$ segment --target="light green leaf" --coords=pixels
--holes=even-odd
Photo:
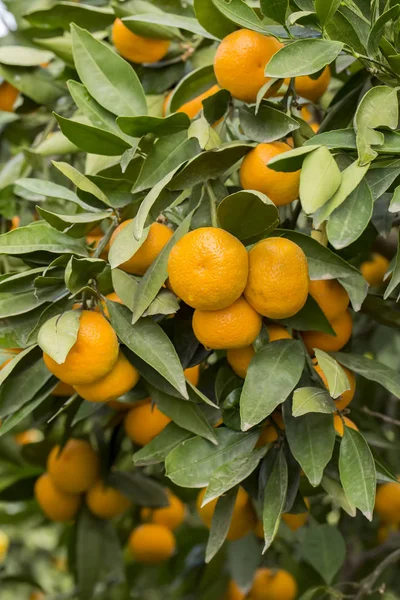
[[[89,211],[95,211],[97,210],[85,203],[71,190],[60,185],[49,181],[33,178],[21,178],[14,183],[17,187],[16,191],[18,191],[18,187],[33,193],[41,195],[45,197],[56,198],[62,199],[76,204]]]
[[[0,64],[0,78],[3,78],[15,87],[26,96],[41,105],[52,107],[54,104],[65,92],[64,86],[51,75],[47,70],[40,68],[22,67],[18,67]]]
[[[340,171],[333,157],[330,152],[325,146],[321,146],[311,153],[306,156],[300,174],[300,198],[302,207],[306,214],[311,214],[321,207],[330,199],[340,186],[342,178]]]
[[[344,562],[346,555],[346,546],[343,538],[338,529],[327,524],[321,525],[314,525],[306,529],[301,550],[303,557],[323,578],[327,584],[330,584]]]
[[[129,260],[139,249],[146,240],[149,232],[149,227],[144,229],[140,238],[136,239],[134,236],[134,221],[132,221],[121,230],[120,230],[111,245],[108,258],[111,268],[114,269]]]
[[[399,6],[400,5],[396,4],[384,12],[373,22],[373,26],[370,30],[368,38],[367,47],[368,54],[374,56],[378,54],[379,50],[379,45],[383,34],[384,34],[386,25],[392,20],[394,25],[399,13]]]
[[[268,478],[264,491],[263,516],[264,543],[263,553],[265,553],[274,540],[278,530],[287,495],[288,483],[288,467],[282,447],[278,453],[271,472]]]
[[[267,33],[266,29],[254,10],[247,4],[241,0],[231,0],[228,2],[225,0],[213,0],[213,3],[222,15],[237,25],[261,33],[265,34]]]
[[[202,26],[204,28],[219,39],[222,39],[235,30],[234,24],[228,19],[217,9],[212,0],[194,0],[194,9],[197,19]]]
[[[111,132],[85,123],[81,123],[73,120],[62,117],[54,112],[55,116],[62,132],[71,142],[84,151],[90,153],[108,156],[121,156],[125,151],[131,147],[128,143],[119,136]]]
[[[212,518],[211,526],[206,549],[206,563],[209,563],[221,547],[225,540],[228,533],[234,510],[238,489],[238,488],[230,490],[223,496],[218,499]]]
[[[329,241],[335,249],[340,249],[345,248],[354,242],[360,237],[367,227],[371,219],[373,211],[373,199],[370,188],[365,180],[361,180],[358,185],[337,209],[330,215],[327,228],[327,233]]]
[[[29,23],[35,27],[47,29],[53,29],[62,28],[68,31],[71,23],[75,23],[80,26],[90,29],[101,29],[105,28],[112,23],[115,17],[113,10],[107,7],[104,8],[82,4],[73,1],[59,2],[49,7],[48,3],[31,3],[33,8],[38,5],[38,9],[44,4],[48,4],[43,10],[32,10],[23,16]]]
[[[99,212],[95,213],[91,212],[84,212],[71,215],[69,214],[60,214],[54,213],[37,206],[36,209],[40,216],[45,220],[53,227],[60,231],[64,232],[75,238],[80,238],[87,235],[93,228],[94,224],[99,223],[105,219],[110,217],[111,213],[108,211]]]
[[[29,254],[35,252],[45,251],[57,254],[75,254],[79,256],[87,256],[87,252],[83,244],[82,240],[76,240],[65,234],[58,231],[50,226],[45,222],[37,222],[8,232],[4,234],[0,235],[0,254],[13,255],[20,255]]]
[[[245,135],[252,141],[256,141],[262,143],[266,143],[276,141],[298,129],[299,125],[297,121],[283,112],[269,105],[262,103],[257,112],[254,107],[244,106],[239,111],[240,125]]]
[[[8,65],[32,67],[33,66],[38,66],[42,64],[51,61],[54,57],[53,53],[27,46],[19,46],[15,45],[9,46],[5,45],[0,47],[0,63]]]
[[[338,352],[332,354],[333,357],[342,365],[348,368],[367,379],[377,382],[398,398],[400,398],[400,375],[393,369],[379,362],[360,355]]]
[[[59,315],[55,316],[50,319],[40,328],[38,336],[38,344],[43,351],[47,354],[58,364],[64,363],[69,352],[76,342],[80,324],[81,311],[77,310],[72,310]]]
[[[341,0],[315,0],[315,8],[318,18],[324,26],[333,16],[338,9],[341,3]]]
[[[325,474],[321,481],[321,485],[327,493],[329,495],[333,498],[334,502],[340,506],[349,516],[354,517],[356,516],[356,508],[348,499],[341,485],[335,480],[331,478],[326,475]]]
[[[176,28],[185,30],[205,38],[208,39],[217,39],[207,31],[199,24],[197,20],[191,17],[163,12],[159,13],[139,14],[131,17],[127,17],[123,19],[124,24],[130,29],[135,30],[134,24],[148,23],[151,24],[161,25],[166,28]]]
[[[295,77],[309,75],[316,73],[335,60],[343,48],[344,44],[340,42],[317,39],[302,39],[291,43],[285,46],[273,55],[266,67],[265,72],[265,76],[278,78]]]
[[[275,171],[282,172],[293,172],[299,170],[302,166],[305,159],[309,154],[320,148],[320,145],[310,144],[294,149],[278,155],[271,159],[268,163],[268,167]]]
[[[303,387],[295,389],[293,396],[293,400],[292,413],[294,417],[299,417],[308,413],[321,413],[330,414],[336,412],[336,407],[328,391],[317,387]]]
[[[37,346],[32,345],[14,356],[10,362],[6,365],[3,364],[0,373],[0,387],[4,382],[21,360],[22,360]]]
[[[267,234],[279,225],[279,215],[278,210],[274,204],[268,197],[261,193],[253,190],[243,190],[232,194],[226,197],[219,203],[217,213],[219,222],[222,228],[226,230],[239,239],[243,241],[262,234]]]
[[[78,189],[91,194],[106,205],[111,206],[107,197],[98,186],[85,176],[76,169],[67,163],[61,162],[52,161],[53,165],[69,179],[74,183]]]
[[[316,349],[315,353],[318,363],[326,378],[327,379],[329,392],[332,398],[337,398],[346,391],[350,389],[350,384],[345,372],[336,360],[322,350]]]
[[[51,379],[45,386],[40,389],[40,391],[27,402],[18,408],[14,405],[12,412],[3,423],[0,427],[0,437],[1,437],[16,427],[21,422],[22,422],[37,408],[48,398],[55,386],[53,376]]]
[[[151,133],[157,138],[176,134],[188,129],[190,125],[190,118],[184,113],[175,113],[165,117],[148,116],[128,117],[118,117],[117,121],[118,125],[123,132],[131,136],[138,138]]]
[[[397,251],[395,259],[394,266],[388,286],[384,294],[384,299],[387,299],[396,289],[400,283],[400,231],[398,237],[398,244]],[[396,299],[399,300],[400,296]]]

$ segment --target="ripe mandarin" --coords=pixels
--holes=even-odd
[[[252,600],[294,600],[297,595],[297,584],[292,575],[283,569],[273,570],[266,568],[261,568],[256,571],[253,582],[250,594]]]
[[[152,63],[160,61],[167,54],[170,44],[170,40],[156,39],[143,37],[136,34],[129,30],[120,19],[115,19],[112,29],[112,41],[121,56],[134,63]]]
[[[57,522],[67,522],[73,520],[78,511],[82,498],[78,495],[67,494],[62,491],[54,484],[52,479],[47,472],[37,479],[34,490],[36,499],[43,511],[50,520]]]
[[[327,319],[331,322],[342,315],[348,307],[349,303],[349,297],[347,292],[339,282],[333,278],[329,280],[315,280],[310,282],[309,292],[324,313]]]
[[[314,331],[306,331],[302,333],[305,345],[308,351],[312,354],[315,347],[326,352],[333,352],[338,351],[344,347],[350,339],[352,331],[352,320],[350,312],[347,310],[330,324],[337,335],[332,335],[325,333]]]
[[[306,99],[316,103],[323,94],[324,94],[328,87],[331,79],[331,74],[330,67],[326,66],[318,79],[313,79],[309,76],[301,76],[295,78],[295,90],[298,95]]]
[[[376,493],[375,510],[379,517],[386,523],[400,525],[400,483],[390,482],[379,485]]]
[[[163,525],[149,523],[140,526],[133,530],[129,538],[128,545],[130,551],[137,562],[144,564],[159,564],[167,560],[174,554],[176,545],[175,538],[171,530]]]
[[[236,499],[232,517],[227,536],[227,539],[233,541],[243,537],[252,530],[255,525],[256,521],[255,515],[248,494],[240,486]],[[202,503],[206,490],[204,489],[199,492],[196,504],[198,514],[207,528],[210,528],[218,497],[202,507]]]
[[[86,492],[86,503],[92,513],[98,517],[104,519],[110,519],[120,515],[131,507],[132,503],[129,499],[116,489],[108,486],[103,481],[99,480]]]
[[[127,436],[137,445],[144,446],[157,436],[169,423],[172,420],[159,410],[157,406],[152,407],[150,399],[149,401],[137,405],[128,412],[125,418],[124,425]]]
[[[389,260],[383,256],[378,253],[373,253],[371,259],[362,263],[360,267],[360,270],[365,280],[372,286],[376,287],[382,285],[384,280],[384,277],[389,267]]]
[[[85,492],[93,486],[99,475],[100,471],[100,462],[99,458],[87,441],[76,439],[69,439],[61,451],[58,445],[54,446],[48,457],[47,464],[47,470],[57,488],[66,494],[79,494]]]
[[[182,501],[169,490],[168,491],[169,506],[158,508],[141,508],[141,517],[143,521],[147,521],[161,525],[164,525],[172,531],[176,529],[184,522],[186,510]]]

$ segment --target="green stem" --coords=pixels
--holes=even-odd
[[[209,181],[206,184],[206,189],[209,197],[210,205],[211,218],[212,226],[215,227],[219,227],[218,221],[216,204],[217,200],[211,185]]]
[[[103,238],[102,238],[93,255],[93,258],[99,258],[103,252],[110,240],[114,232],[118,225],[118,222],[116,218],[114,218],[111,224],[107,230]]]

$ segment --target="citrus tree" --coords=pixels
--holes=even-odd
[[[400,507],[398,441],[400,384],[399,287],[400,138],[398,93],[400,85],[400,5],[394,1],[338,0],[164,0],[88,1],[7,0],[4,20],[9,31],[0,43],[0,216],[0,338],[1,342],[0,401],[0,558],[0,597],[77,599],[270,600],[400,597],[398,572]]]

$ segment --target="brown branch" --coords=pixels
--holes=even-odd
[[[387,423],[400,427],[400,420],[395,419],[391,417],[375,411],[370,410],[368,407],[364,406],[361,409],[361,411],[368,415],[379,419]]]
[[[386,569],[387,567],[400,561],[400,549],[397,549],[383,560],[375,569],[370,575],[365,578],[361,584],[360,590],[356,596],[355,595],[355,600],[361,600],[373,592],[373,587],[376,582]]]

